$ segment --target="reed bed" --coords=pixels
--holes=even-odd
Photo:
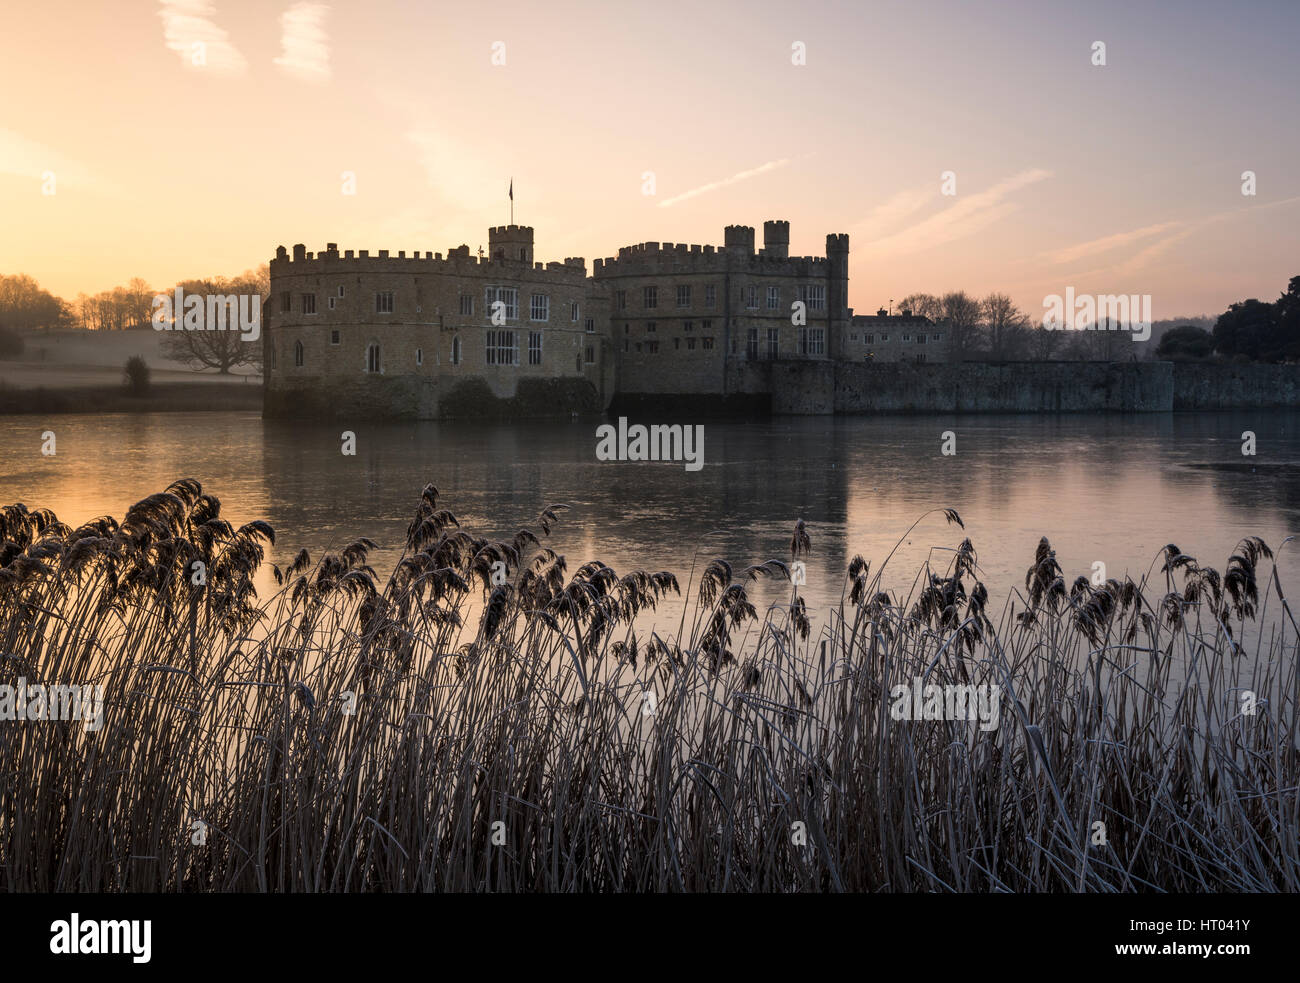
[[[838,605],[815,630],[800,597],[756,611],[749,590],[758,577],[782,581],[814,545],[800,522],[786,557],[740,571],[719,560],[698,563],[683,584],[672,573],[618,572],[596,561],[572,570],[545,542],[564,507],[549,507],[510,541],[490,542],[463,531],[431,485],[422,492],[402,556],[387,579],[368,566],[369,540],[272,569],[278,590],[263,601],[252,586],[275,534],[264,522],[233,528],[198,482],[187,478],[133,506],[120,523],[103,517],[74,530],[43,509],[0,508],[0,682],[103,684],[106,703],[98,731],[78,721],[0,721],[0,889],[37,892],[614,891],[1263,892],[1300,888],[1296,627],[1267,545],[1244,540],[1221,574],[1168,546],[1141,581],[1068,582],[1045,538],[1001,612],[990,613],[973,544],[935,552],[905,594],[881,589],[884,569],[854,558]],[[986,731],[968,720],[893,720],[890,690],[917,677],[928,683],[1001,686],[1000,726]],[[635,630],[637,616],[679,592],[687,601],[678,630],[667,637]],[[962,519],[950,508],[918,519],[955,536]]]

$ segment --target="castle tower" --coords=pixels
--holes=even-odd
[[[489,257],[494,263],[499,261],[521,263],[532,265],[534,252],[534,228],[513,225],[489,228]]]
[[[755,234],[755,228],[747,226],[726,226],[724,232],[725,249],[729,252],[733,252],[748,256],[752,256],[754,252]]]
[[[831,358],[844,358],[847,348],[847,334],[849,323],[847,296],[849,245],[849,234],[828,234],[826,238],[826,252],[828,271],[827,286],[828,353]]]
[[[780,259],[787,259],[789,254],[789,222],[782,220],[770,220],[764,222],[764,243],[763,254],[768,257]]]

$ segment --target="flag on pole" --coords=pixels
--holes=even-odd
[[[513,181],[511,178],[509,189],[509,199],[513,202]]]

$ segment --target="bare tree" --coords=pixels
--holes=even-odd
[[[227,325],[225,330],[186,330],[182,327],[183,312],[174,312],[179,330],[167,330],[162,340],[163,353],[171,360],[182,362],[197,370],[214,367],[221,374],[229,374],[231,369],[242,365],[257,368],[261,366],[263,345],[259,340],[245,341],[238,330],[233,330]],[[249,295],[258,297],[259,308],[264,293],[260,288],[256,270],[234,278],[182,282],[179,286],[185,295],[197,295],[205,298],[211,295]]]
[[[981,308],[979,301],[971,297],[964,291],[948,292],[941,298],[941,318],[947,327],[950,339],[949,351],[951,360],[957,362],[964,361],[979,348],[981,332],[980,318]]]
[[[943,304],[941,299],[934,295],[926,293],[913,293],[902,299],[899,305],[899,310],[907,310],[916,315],[929,318],[933,320],[939,320],[943,315]]]
[[[1006,294],[990,293],[980,303],[981,311],[990,358],[994,360],[1006,360],[1019,357],[1024,353],[1027,345],[1028,318]]]
[[[1036,361],[1049,361],[1063,348],[1064,331],[1057,327],[1049,328],[1043,325],[1037,325],[1026,330],[1025,341],[1026,350],[1030,358]]]

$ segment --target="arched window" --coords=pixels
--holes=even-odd
[[[371,342],[367,348],[366,355],[366,373],[381,373],[380,346],[378,342]]]
[[[295,367],[302,367],[304,364],[304,350],[302,342],[300,340],[295,342],[294,349],[294,363]]]
[[[460,335],[456,335],[453,339],[451,361],[453,365],[457,365],[461,363],[462,353],[462,344]]]

